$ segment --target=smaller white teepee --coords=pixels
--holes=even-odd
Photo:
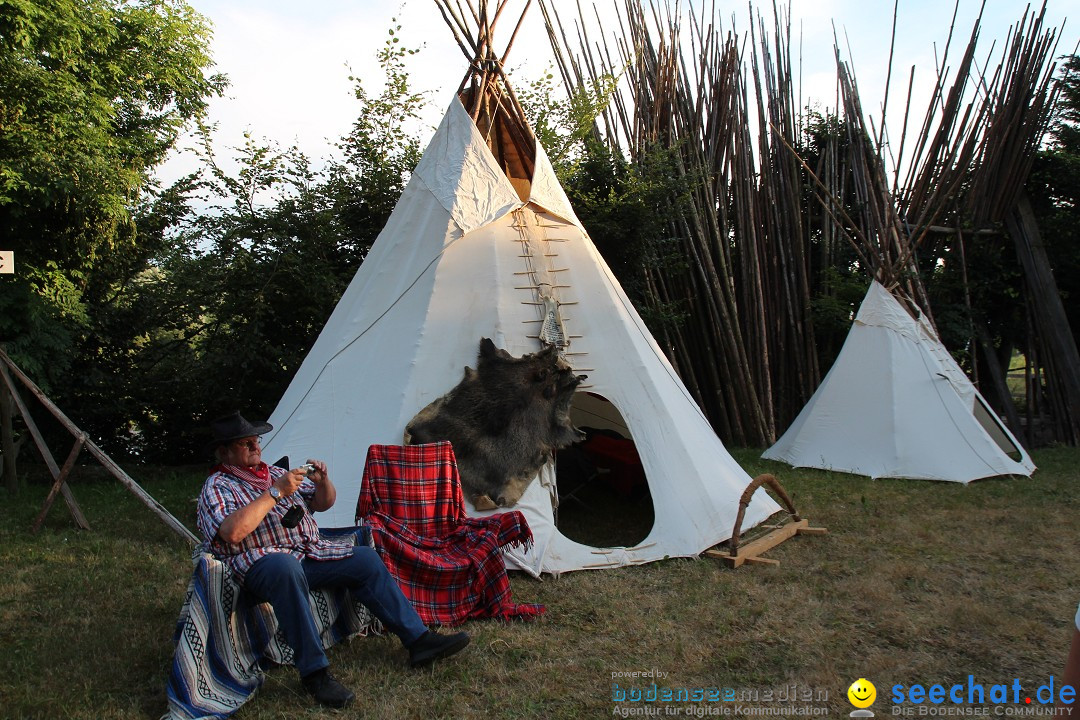
[[[967,483],[976,479],[1007,474],[1030,475],[1036,469],[1029,456],[990,408],[941,343],[932,327],[923,319],[915,320],[880,283],[873,281],[842,349],[821,385],[784,435],[761,456],[800,467],[813,467],[869,476],[940,480]]]

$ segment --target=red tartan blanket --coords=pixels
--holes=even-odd
[[[356,522],[371,527],[375,548],[426,624],[456,625],[472,618],[531,619],[545,612],[543,604],[513,604],[501,547],[530,545],[533,537],[523,514],[515,510],[482,518],[466,517],[455,457],[449,441],[424,445],[406,446],[372,445],[369,449],[356,512]]]

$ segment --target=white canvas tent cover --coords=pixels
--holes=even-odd
[[[761,456],[795,466],[827,469],[869,476],[967,482],[997,475],[1030,475],[1036,469],[1027,453],[989,407],[923,317],[917,320],[876,280],[868,291],[838,358],[815,393],[783,436]]]
[[[401,443],[404,425],[422,408],[460,382],[465,364],[474,366],[480,338],[488,337],[515,356],[542,349],[537,336],[544,307],[535,300],[538,285],[557,299],[570,346],[564,357],[588,377],[588,393],[578,391],[572,416],[578,424],[619,428],[635,442],[651,491],[655,520],[649,536],[633,548],[594,548],[569,540],[553,522],[554,468],[546,466],[515,508],[524,512],[536,539],[531,551],[509,555],[508,564],[534,574],[637,564],[675,556],[692,556],[730,537],[741,494],[751,479],[731,457],[667,361],[577,219],[542,149],[537,143],[534,174],[524,191],[509,180],[459,100],[455,98],[384,228],[269,420],[275,428],[265,439],[266,457],[325,458],[339,492],[336,506],[318,518],[324,526],[351,525],[368,445]],[[780,508],[761,490],[748,508],[743,528],[752,527]]]

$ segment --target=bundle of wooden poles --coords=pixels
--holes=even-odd
[[[524,19],[530,0],[521,14],[506,46],[501,53],[494,46],[495,29],[508,4],[507,0],[500,0],[492,9],[486,0],[481,0],[476,6],[466,0],[465,6],[450,0],[434,0],[468,63],[468,69],[458,89],[459,97],[491,149],[521,193],[527,195],[525,188],[533,176],[536,141],[522,107],[505,75],[504,64]]]
[[[1053,419],[1056,440],[1080,442],[1080,360],[1021,190],[1047,126],[1055,95],[1053,56],[1057,32],[1044,26],[1045,7],[1037,14],[1025,10],[996,61],[993,52],[981,65],[976,57],[980,21],[976,19],[956,72],[946,72],[956,24],[955,15],[919,131],[915,132],[912,68],[900,138],[886,137],[887,94],[876,122],[865,115],[853,74],[837,47],[837,106],[832,117],[842,132],[821,135],[813,165],[800,155],[807,117],[800,112],[791,53],[790,15],[774,7],[771,24],[756,12],[747,37],[721,29],[713,7],[685,14],[660,0],[616,0],[618,22],[602,24],[580,6],[571,24],[562,21],[552,0],[539,0],[563,81],[573,90],[597,86],[606,75],[621,78],[621,90],[597,122],[597,134],[625,158],[642,162],[655,144],[674,152],[691,201],[671,204],[670,235],[678,240],[685,263],[642,267],[652,303],[682,305],[688,320],[661,338],[675,365],[723,440],[743,445],[767,446],[783,431],[813,393],[822,376],[811,308],[825,268],[852,262],[933,323],[933,313],[922,276],[946,260],[963,262],[964,243],[1014,243],[1025,273],[1027,313],[1035,320],[1025,353],[1036,380],[1029,384]],[[988,346],[986,328],[971,329],[993,377],[990,383],[1018,437],[1023,431],[1009,401],[999,349]]]

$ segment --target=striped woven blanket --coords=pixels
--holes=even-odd
[[[193,554],[194,569],[174,634],[175,652],[166,687],[168,711],[161,720],[187,720],[207,718],[226,718],[237,710],[263,683],[265,669],[275,665],[291,665],[294,653],[285,640],[269,604],[255,602],[234,582],[229,568],[200,546]],[[328,648],[348,637],[383,633],[381,624],[364,605],[351,602],[347,589],[311,591],[310,596],[311,608],[320,631],[324,648]]]

